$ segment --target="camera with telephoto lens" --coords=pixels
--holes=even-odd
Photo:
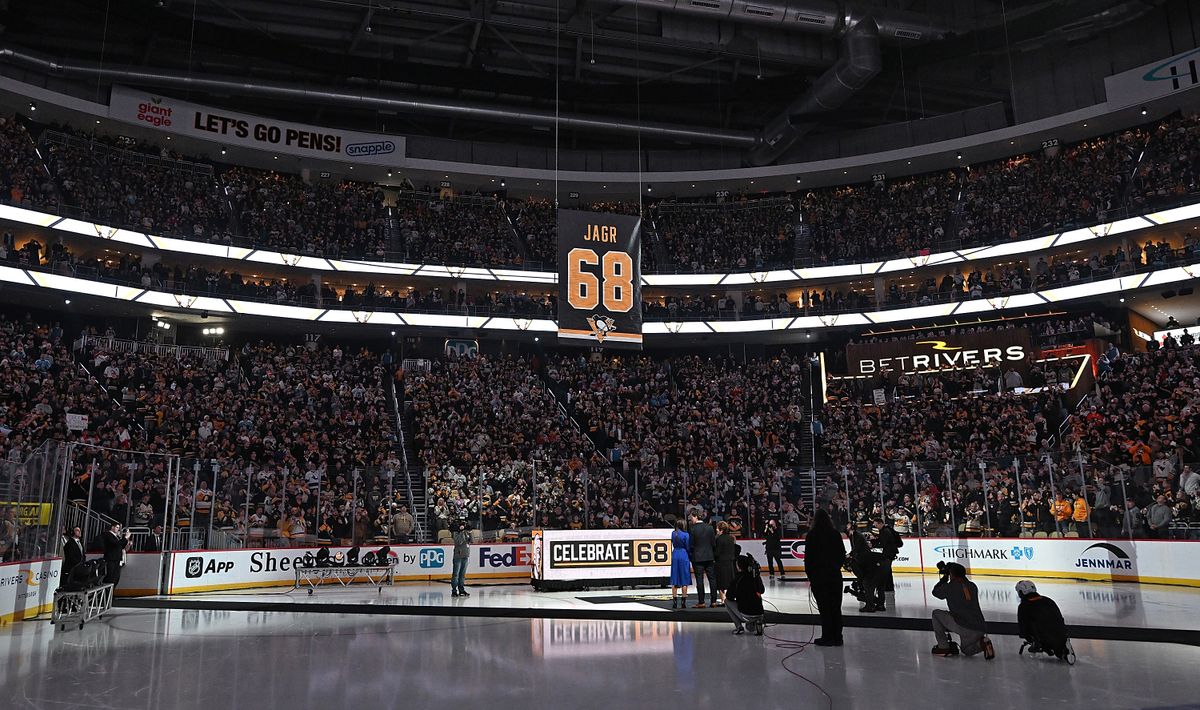
[[[761,573],[761,567],[755,558],[751,554],[747,553],[742,555],[738,559],[738,564],[739,568],[744,569],[749,575],[759,576]]]

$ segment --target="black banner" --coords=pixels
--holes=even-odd
[[[558,330],[560,342],[609,347],[640,349],[642,344],[640,249],[640,217],[558,209],[558,273],[559,277]]]

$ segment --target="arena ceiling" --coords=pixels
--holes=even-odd
[[[0,46],[75,66],[142,71],[142,80],[87,77],[82,71],[68,77],[103,98],[108,83],[125,83],[304,122],[448,138],[545,145],[553,141],[552,125],[534,119],[559,113],[600,119],[612,126],[600,131],[564,126],[559,138],[564,148],[635,148],[638,134],[620,128],[638,123],[675,127],[683,132],[641,131],[643,148],[722,144],[745,148],[790,106],[802,108],[783,123],[804,121],[806,132],[846,131],[1010,102],[1007,50],[1021,51],[1042,43],[1078,41],[1152,11],[1163,0],[760,0],[201,0],[0,0]],[[818,90],[823,77],[847,52],[846,31],[865,17],[878,24],[879,66],[834,110],[811,111],[798,102]],[[397,97],[525,114],[512,120],[493,112],[400,110],[319,100],[321,89],[352,90],[368,97]],[[254,95],[255,82],[316,89],[315,99],[293,101]],[[228,91],[188,91],[185,82],[194,77],[229,79]]]

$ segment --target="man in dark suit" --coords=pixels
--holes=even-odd
[[[105,532],[102,537],[106,567],[105,583],[119,584],[121,569],[124,563],[126,547],[129,541],[127,533],[123,532],[119,523],[113,523],[109,531]]]
[[[81,530],[78,526],[64,531],[63,546],[63,563],[60,578],[65,581],[76,566],[84,561],[86,557],[81,540]]]
[[[146,552],[158,552],[163,550],[163,531],[161,525],[156,525],[153,529],[152,533],[145,539],[141,551]]]
[[[690,518],[691,524],[688,532],[690,537],[689,556],[693,567],[699,602],[695,608],[706,608],[705,600],[705,577],[711,590],[710,605],[716,606],[717,596],[718,591],[714,579],[716,534],[712,526],[703,520],[701,512],[697,510],[692,512]]]

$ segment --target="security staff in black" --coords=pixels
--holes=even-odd
[[[892,526],[883,520],[876,520],[874,524],[876,540],[874,545],[881,550],[881,557],[877,574],[876,587],[879,610],[883,611],[885,607],[884,592],[894,592],[894,585],[892,571],[892,564],[897,557],[903,542]]]
[[[710,606],[716,606],[718,591],[715,582],[714,574],[715,566],[715,545],[716,537],[714,528],[709,524],[703,521],[699,512],[692,512],[691,517],[691,525],[689,531],[689,558],[692,563],[699,601],[695,608],[706,608],[705,600],[705,577],[707,579],[711,594]]]
[[[125,551],[129,541],[128,532],[122,532],[120,523],[114,523],[109,530],[102,535],[102,539],[106,572],[104,582],[115,585],[119,584],[122,568],[125,562]]]
[[[810,590],[821,618],[822,634],[814,643],[819,646],[843,646],[841,605],[842,589],[842,569],[846,556],[843,540],[835,527],[827,510],[822,507],[817,510],[805,539],[805,571],[810,583]]]
[[[772,580],[775,576],[775,567],[778,563],[780,579],[786,579],[786,574],[783,567],[782,550],[782,533],[778,519],[770,519],[766,522],[765,535],[765,549],[769,574]]]

